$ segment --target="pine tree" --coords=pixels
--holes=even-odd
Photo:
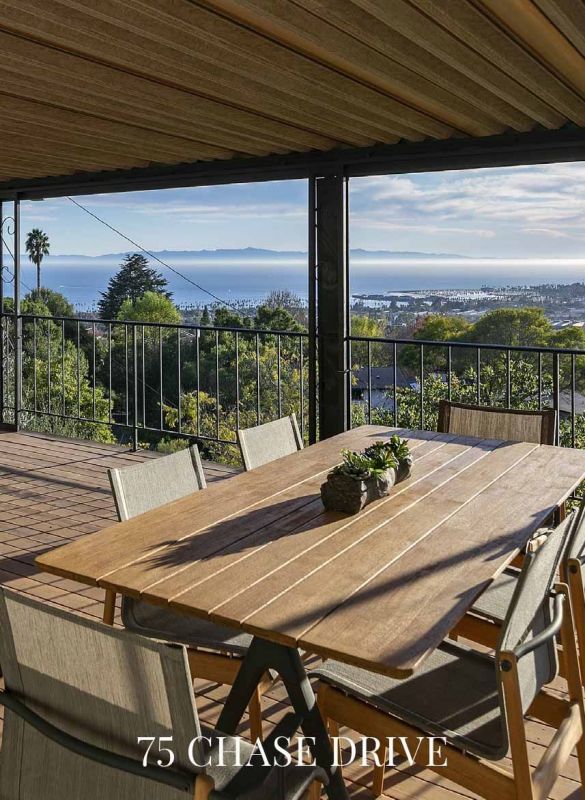
[[[200,325],[205,326],[210,326],[211,324],[211,319],[209,311],[207,306],[205,306],[201,316],[200,323]]]
[[[166,290],[168,282],[161,274],[149,266],[149,262],[142,254],[134,253],[125,257],[117,274],[110,279],[106,291],[102,293],[98,306],[100,316],[104,319],[116,319],[121,307],[125,300],[135,301],[147,292],[157,292],[171,299],[171,293]]]

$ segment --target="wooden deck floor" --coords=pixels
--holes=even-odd
[[[0,437],[0,581],[25,593],[69,609],[101,619],[103,591],[36,571],[33,560],[39,553],[100,529],[116,520],[106,472],[107,468],[126,465],[154,456],[147,452],[134,453],[107,445],[58,439],[43,435],[21,434],[1,432]],[[456,800],[478,797],[427,770],[403,766],[388,772],[383,796],[397,800]],[[197,680],[198,708],[201,718],[213,725],[228,688]],[[582,797],[576,760],[573,756],[552,790],[550,800],[575,800]],[[366,800],[372,796],[368,785],[372,769],[355,764],[344,771],[352,800]],[[551,728],[536,722],[528,722],[531,763],[536,764],[552,734]],[[277,721],[286,709],[286,694],[281,684],[277,683],[265,699],[264,716],[268,723]],[[208,481],[229,479],[230,469],[206,462],[205,467]],[[246,735],[246,720],[242,723],[242,733]],[[562,691],[563,685],[560,681],[557,688]],[[342,729],[342,736],[351,733]]]

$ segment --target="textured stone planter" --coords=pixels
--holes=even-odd
[[[391,468],[379,477],[362,480],[340,473],[330,473],[326,482],[321,485],[321,496],[325,509],[352,514],[357,513],[369,503],[375,500],[388,495],[392,487],[397,481],[397,471]]]

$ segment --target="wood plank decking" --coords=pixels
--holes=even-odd
[[[106,473],[107,467],[122,466],[154,455],[148,452],[133,453],[124,449],[95,443],[58,439],[43,435],[1,432],[0,437],[0,581],[33,596],[96,618],[101,618],[104,591],[36,571],[34,559],[41,552],[102,528],[116,520]],[[409,767],[405,764],[387,772],[384,796],[396,800],[454,800],[477,797],[426,770]],[[199,714],[213,725],[228,688],[199,680],[196,684]],[[551,800],[576,800],[581,796],[576,759],[572,757],[550,795]],[[344,770],[352,800],[366,800],[372,796],[369,789],[370,767],[356,764]],[[536,764],[551,736],[551,728],[536,722],[529,722],[530,758]],[[284,689],[278,682],[265,698],[264,715],[267,722],[276,722],[286,709]],[[205,468],[208,481],[229,479],[230,469],[207,462]],[[342,730],[342,735],[350,735],[349,731]],[[241,732],[246,733],[244,720]]]

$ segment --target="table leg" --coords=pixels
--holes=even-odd
[[[348,795],[343,779],[340,768],[332,766],[333,754],[328,734],[319,711],[313,691],[297,649],[274,643],[255,636],[243,661],[218,721],[217,728],[225,734],[233,736],[253,693],[268,669],[273,669],[279,674],[284,684],[295,712],[303,719],[301,727],[305,736],[314,740],[311,750],[316,761],[329,775],[329,785],[325,789],[330,800],[348,800]]]

